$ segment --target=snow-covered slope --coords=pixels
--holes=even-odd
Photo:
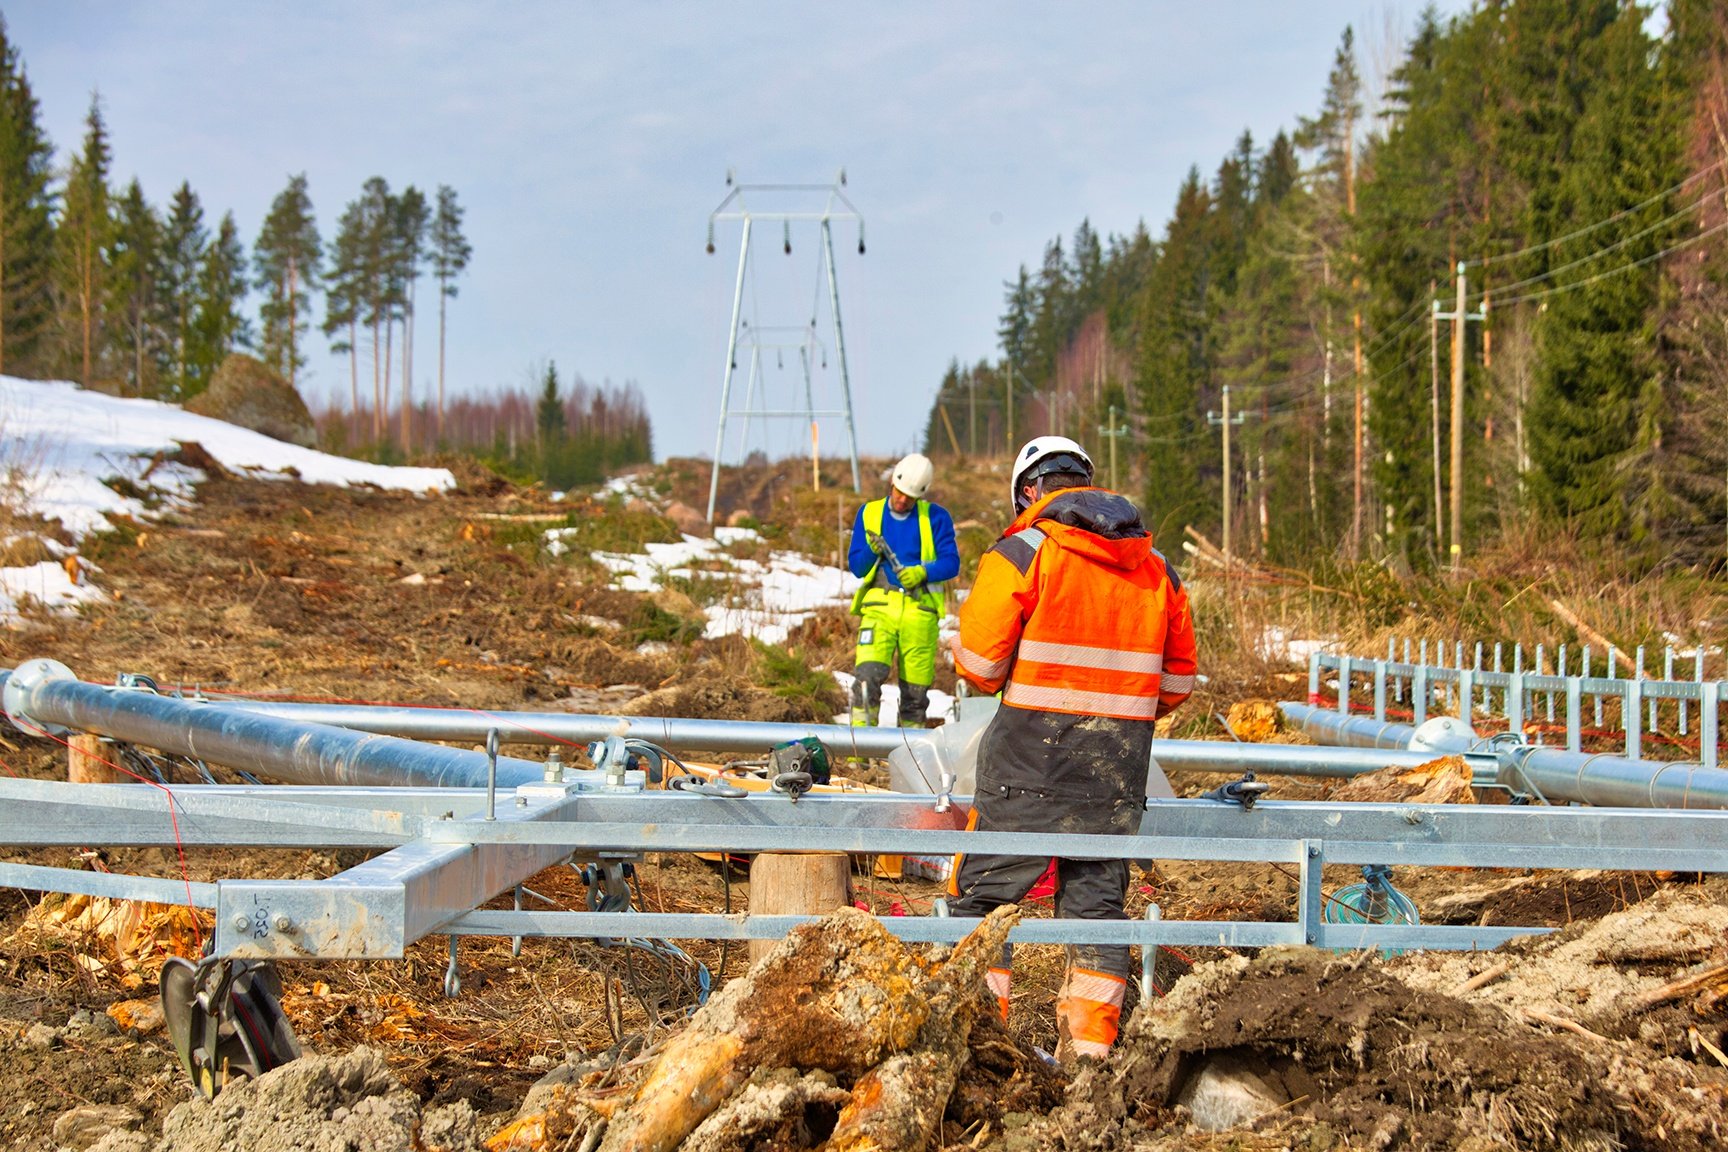
[[[119,480],[160,507],[185,507],[202,474],[159,459],[183,443],[195,442],[230,472],[335,485],[367,484],[388,489],[439,491],[455,487],[454,477],[447,470],[383,466],[309,450],[161,402],[113,397],[64,382],[35,382],[0,376],[0,505],[15,518],[38,517],[61,525],[74,542],[91,532],[110,528],[110,514],[146,518],[151,514],[145,500],[118,491],[109,482]],[[69,608],[101,594],[90,585],[88,566],[42,562],[25,568],[0,568],[0,621],[15,618],[18,599],[25,595],[50,605]]]

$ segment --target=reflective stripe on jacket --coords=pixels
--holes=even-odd
[[[938,558],[935,536],[932,526],[929,501],[920,499],[916,505],[918,523],[921,565],[928,566]],[[865,531],[880,536],[883,530],[887,499],[881,498],[864,504],[860,516]],[[856,615],[862,613],[866,594],[875,586],[883,561],[878,556],[865,573],[852,601],[851,612]],[[927,582],[920,591],[906,594],[940,615],[943,608],[943,584]],[[892,587],[899,591],[897,581]]]
[[[1195,644],[1185,590],[1175,572],[1155,549],[1135,507],[1124,497],[1100,488],[1063,489],[1044,497],[1021,514],[980,562],[976,579],[960,611],[960,633],[955,645],[956,670],[985,694],[1003,690],[1003,703],[1014,708],[1153,721],[1179,706],[1194,689]]]

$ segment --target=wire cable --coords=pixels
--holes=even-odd
[[[1508,292],[1542,282],[1607,255],[1667,226],[1674,221],[1695,211],[1706,202],[1707,197],[1701,197],[1684,208],[1661,220],[1606,247],[1532,277],[1493,288],[1493,292]],[[1486,289],[1470,298],[1478,301],[1489,295],[1490,291]]]
[[[1511,253],[1499,254],[1463,262],[1468,266],[1482,267],[1511,260],[1550,248],[1587,234],[1640,211],[1684,189],[1693,183],[1719,170],[1723,163],[1719,161],[1696,173],[1680,183],[1639,204],[1620,211],[1602,220],[1556,238]]]
[[[1602,280],[1643,266],[1693,246],[1728,229],[1728,221],[1724,221],[1686,240],[1640,259],[1602,272],[1580,280],[1538,292],[1515,297],[1499,302],[1504,306],[1540,300],[1574,290]]]

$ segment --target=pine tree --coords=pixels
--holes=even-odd
[[[54,259],[52,221],[53,197],[51,189],[53,149],[40,123],[40,112],[20,58],[0,15],[0,372],[15,375],[43,372],[42,347],[50,315],[48,290]]]
[[[359,264],[361,295],[359,299],[359,322],[371,328],[374,390],[373,435],[375,440],[382,440],[388,412],[390,358],[386,344],[392,329],[396,303],[393,272],[394,224],[394,200],[386,180],[375,175],[365,182],[358,202],[361,222]]]
[[[82,149],[68,171],[62,214],[56,230],[57,282],[65,350],[63,361],[86,387],[94,384],[103,368],[102,357],[106,341],[104,306],[110,288],[106,253],[114,235],[114,217],[108,181],[111,155],[99,97],[93,97],[86,119],[86,132]]]
[[[198,273],[198,293],[194,322],[188,396],[203,392],[225,358],[237,348],[251,344],[250,322],[240,310],[248,289],[246,257],[232,213],[225,213],[219,223],[216,237],[206,248]]]
[[[256,287],[265,294],[259,310],[263,328],[260,344],[261,358],[277,370],[293,386],[297,385],[298,371],[307,361],[300,349],[300,338],[311,320],[311,297],[321,274],[322,247],[309,194],[307,178],[303,172],[290,178],[287,187],[275,198],[254,245],[253,260]]]
[[[186,181],[173,193],[163,231],[160,262],[157,275],[159,318],[169,362],[164,391],[168,398],[182,401],[195,394],[197,343],[196,325],[201,294],[201,278],[209,245],[201,203]]]
[[[123,375],[133,396],[150,396],[156,393],[162,370],[163,341],[157,324],[158,314],[156,295],[163,224],[144,196],[140,183],[134,178],[118,203],[116,232],[111,252],[114,294],[112,312],[123,329],[124,361]]]
[[[458,203],[455,191],[448,186],[439,185],[430,234],[432,272],[438,283],[439,305],[438,436],[442,439],[445,397],[446,302],[457,295],[455,280],[466,267],[473,252],[462,231],[463,210]]]
[[[396,281],[394,295],[398,303],[403,328],[401,441],[405,453],[411,449],[411,430],[414,317],[415,291],[422,267],[430,211],[422,193],[410,184],[396,200],[394,207],[394,273]]]
[[[351,416],[359,412],[358,369],[358,329],[365,292],[364,242],[365,222],[361,203],[357,200],[347,205],[338,220],[336,235],[331,248],[331,263],[326,277],[325,314],[320,330],[330,339],[332,353],[349,353],[351,375]]]

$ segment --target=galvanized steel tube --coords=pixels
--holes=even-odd
[[[484,787],[489,776],[486,754],[258,714],[247,710],[158,695],[145,690],[110,687],[79,681],[65,666],[50,660],[33,660],[19,666],[3,683],[7,715],[25,729],[52,725],[98,733],[295,784]],[[499,759],[498,784],[509,788],[543,779],[544,767],[533,761]]]
[[[1609,806],[1705,809],[1728,809],[1728,770],[1687,763],[1642,760],[1517,743],[1499,743],[1493,749],[1498,766],[1495,780],[1503,786],[1533,793],[1546,800]],[[1351,744],[1379,741],[1380,747],[1408,746],[1419,730],[1407,726],[1345,716],[1305,704],[1289,702],[1279,705],[1287,717],[1311,737]],[[1430,749],[1451,755],[1480,751],[1487,744],[1456,719],[1448,726],[1435,722],[1421,733]]]
[[[883,757],[899,749],[928,749],[938,757],[945,755],[939,729],[909,729],[705,719],[634,717],[389,706],[282,703],[231,699],[221,704],[277,717],[421,739],[468,741],[481,739],[495,727],[505,743],[546,744],[564,742],[583,744],[621,732],[629,737],[645,739],[676,752],[696,751],[761,753],[777,743],[815,736],[832,754]],[[1253,771],[1269,774],[1346,777],[1391,766],[1413,767],[1432,758],[1415,753],[1189,740],[1159,740],[1152,755],[1166,771]]]

